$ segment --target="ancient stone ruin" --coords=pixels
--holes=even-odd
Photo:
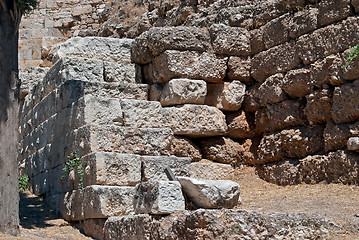
[[[20,76],[24,82],[21,127],[21,172],[29,174],[31,181],[31,189],[35,194],[44,196],[49,205],[69,221],[75,221],[86,234],[99,239],[262,239],[287,237],[291,239],[326,239],[332,224],[325,220],[300,214],[268,213],[240,210],[239,185],[228,180],[227,172],[242,165],[253,165],[262,179],[279,185],[326,183],[359,184],[359,97],[359,58],[343,68],[351,47],[359,43],[359,0],[316,1],[244,1],[204,1],[202,9],[193,10],[193,5],[173,5],[167,14],[159,17],[140,34],[132,34],[137,38],[89,37],[74,37],[62,43],[42,49],[44,67],[24,71]],[[81,172],[76,169],[64,175],[65,163],[81,158]],[[73,18],[82,24],[80,11],[66,18],[71,24],[60,23],[73,35]],[[170,181],[164,171],[169,167],[178,181]],[[162,8],[156,8],[143,15],[142,19],[159,12]],[[93,6],[86,14],[100,8],[97,2]],[[184,14],[185,7],[193,12]]]

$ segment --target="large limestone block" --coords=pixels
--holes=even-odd
[[[239,203],[240,199],[240,186],[236,183],[232,181],[228,180],[209,180],[197,179],[186,177],[178,177],[178,181],[181,183],[183,190],[185,194],[197,207],[204,208],[233,208]]]
[[[347,18],[351,13],[351,11],[350,0],[334,0],[330,1],[324,1],[319,3],[318,7],[319,11],[318,16],[318,24],[321,26],[327,25],[340,20]]]
[[[209,29],[211,37],[214,50],[216,54],[234,55],[238,55],[247,56],[250,54],[250,34],[246,29],[237,27],[230,27],[223,24],[213,24]]]
[[[192,137],[199,137],[210,136],[223,135],[227,131],[227,127],[225,119],[225,115],[221,111],[214,107],[198,105],[192,105],[186,104],[179,107],[169,107],[163,109],[163,113],[165,124],[165,126],[169,127],[173,130],[174,134],[187,136]]]
[[[280,130],[291,127],[303,125],[307,122],[303,110],[304,106],[302,100],[288,100],[278,104],[272,105],[268,105],[267,107],[263,108],[256,112],[255,117],[255,122],[258,133],[263,132],[271,132]]]
[[[139,155],[129,154],[122,154],[111,152],[95,152],[82,158],[83,163],[85,171],[84,180],[84,185],[106,185],[129,186],[134,186],[141,181],[141,158]]]
[[[121,101],[121,106],[123,113],[124,125],[129,127],[138,128],[158,128],[163,127],[164,123],[163,120],[162,107],[159,102],[152,101],[136,100],[131,100],[125,99]]]
[[[143,64],[149,63],[154,57],[169,49],[180,50],[186,50],[207,51],[207,49],[211,48],[209,32],[201,28],[187,27],[154,27],[145,32],[135,39],[132,49],[132,58],[133,62]]]
[[[162,156],[142,156],[142,181],[150,181],[169,180],[164,170],[168,167],[171,169],[175,176],[189,176],[190,172],[190,167],[191,159],[188,157],[163,156]]]
[[[166,155],[170,150],[170,143],[174,133],[168,128],[143,128],[121,127],[113,125],[105,125],[89,124],[67,134],[65,144],[67,145],[66,149],[66,153],[76,152],[80,155],[84,155],[92,152],[99,151],[124,153],[148,155]]]
[[[359,87],[359,80],[357,80],[352,83],[345,84],[339,87],[336,87],[333,94],[332,118],[336,124],[357,121],[359,120],[359,99],[358,95]]]
[[[174,136],[171,142],[171,155],[174,155],[178,157],[189,157],[194,161],[198,161],[202,159],[202,156],[200,148],[192,142],[189,138],[178,136]]]
[[[209,161],[203,160],[199,162],[195,162],[191,163],[191,167],[190,176],[192,178],[200,179],[219,180],[224,180],[233,179],[235,175],[234,174],[234,169],[231,165],[227,164],[216,163]]]
[[[251,140],[249,139],[240,143],[236,142],[229,138],[223,137],[213,137],[211,138],[207,138],[201,141],[201,150],[202,148],[204,158],[218,162],[228,164],[236,165],[242,163],[249,163],[253,162],[253,155],[250,151],[251,145]]]
[[[131,63],[131,48],[133,41],[132,39],[107,38],[101,37],[87,37],[83,38],[79,37],[70,38],[70,39],[51,50],[54,56],[53,62],[57,61],[58,59],[66,56],[71,57],[82,57],[101,60],[106,61],[112,61],[124,64],[128,64]]]
[[[185,210],[185,200],[182,191],[181,184],[177,181],[150,181],[141,183],[136,186],[135,191],[133,203],[134,209],[136,214],[169,214]]]
[[[136,69],[135,64],[126,64],[114,62],[105,62],[104,65],[104,80],[108,82],[132,83],[136,83]]]
[[[29,71],[19,71],[19,78],[21,81],[20,99],[24,99],[24,98],[39,81],[43,79],[45,75],[49,68],[45,67],[32,67],[27,70]]]
[[[268,49],[275,46],[288,41],[289,39],[289,28],[288,24],[290,17],[291,16],[287,13],[277,18],[275,18],[270,21],[261,27],[260,29],[262,37],[263,44],[265,49]]]
[[[320,126],[312,126],[308,127],[304,127],[284,130],[278,133],[272,134],[268,134],[263,137],[258,147],[258,158],[256,159],[257,163],[261,164],[263,163],[280,161],[286,158],[303,158],[309,155],[320,153],[323,149],[324,142],[323,137],[323,133],[324,129]]]
[[[71,221],[77,221],[92,218],[107,218],[111,216],[115,216],[126,215],[134,212],[132,202],[134,195],[134,187],[103,186],[96,185],[92,185],[86,187],[83,191],[79,190],[75,190],[71,192],[66,193],[60,210],[64,219]]]
[[[242,105],[244,99],[246,87],[244,84],[237,80],[231,82],[227,82],[220,84],[208,84],[208,94],[205,101],[206,105],[211,105],[225,111],[237,111]]]
[[[201,53],[193,51],[185,51],[167,50],[156,58],[149,64],[144,67],[144,75],[146,79],[154,83],[165,83],[174,78],[181,78],[200,79],[209,82],[219,82],[225,78],[227,67],[227,57],[221,57],[207,52]]]
[[[274,74],[279,73],[286,72],[295,68],[300,64],[300,61],[297,44],[290,42],[289,43],[285,43],[272,48],[266,51],[259,53],[252,58],[251,65],[251,76],[257,80],[257,81],[262,82],[268,77]]]
[[[307,101],[307,102],[306,106],[304,110],[308,120],[310,124],[324,123],[329,121],[331,119],[332,101],[332,93],[331,91],[327,89],[322,89],[324,90],[313,92],[307,96],[306,95]]]
[[[166,83],[163,89],[160,99],[162,106],[167,106],[183,104],[204,104],[204,101],[207,94],[207,85],[205,81],[201,80],[179,79],[173,79]]]

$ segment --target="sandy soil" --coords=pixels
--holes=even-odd
[[[266,182],[258,178],[253,167],[245,167],[236,170],[234,180],[241,185],[241,190],[242,204],[236,208],[269,212],[301,212],[310,214],[317,217],[324,217],[340,225],[337,231],[333,232],[335,239],[346,239],[350,240],[359,239],[359,186],[349,186],[338,184],[327,184],[323,183],[314,185],[277,186]],[[69,223],[61,219],[45,205],[43,199],[29,193],[25,193],[21,195],[20,209],[21,231],[21,236],[15,237],[0,234],[0,239],[17,239],[21,240],[30,239],[50,239],[63,240],[92,239],[83,235]]]

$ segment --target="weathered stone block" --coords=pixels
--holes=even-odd
[[[234,177],[234,169],[231,165],[227,164],[215,163],[210,161],[206,161],[202,160],[204,161],[191,163],[191,167],[190,176],[192,178],[200,179],[221,180],[233,179]]]
[[[81,221],[76,224],[76,228],[79,228],[81,232],[85,234],[87,236],[89,236],[95,239],[104,239],[104,234],[103,230],[105,223],[107,219],[86,219]]]
[[[240,111],[229,113],[226,115],[228,127],[228,131],[226,135],[231,138],[252,138],[257,135],[255,123],[254,114],[248,113],[241,110]]]
[[[310,127],[304,127],[292,129],[284,130],[278,133],[274,134],[265,135],[262,139],[259,145],[258,150],[258,163],[260,164],[270,162],[274,162],[283,160],[286,158],[303,158],[311,154],[319,153],[323,148],[324,141],[323,138],[323,128],[319,126],[312,126]]]
[[[227,130],[227,124],[226,126],[225,115],[221,111],[214,107],[199,105],[192,105],[186,104],[179,107],[172,107],[164,108],[163,111],[165,126],[170,127],[176,135],[183,135],[193,137],[223,135]]]
[[[357,80],[352,83],[349,83],[335,88],[333,95],[332,120],[338,124],[348,122],[359,121],[359,100],[358,96],[359,86],[359,80]]]
[[[182,191],[181,184],[177,181],[150,181],[141,183],[136,186],[135,191],[133,202],[134,209],[136,214],[169,214],[185,210],[185,200]]]
[[[202,159],[202,156],[200,148],[193,143],[189,138],[177,136],[174,136],[171,142],[171,155],[174,155],[178,157],[189,157],[194,161],[198,161]]]
[[[152,84],[151,86],[150,84],[149,95],[149,100],[152,101],[160,101],[161,95],[163,90],[163,86],[160,84]]]
[[[321,26],[327,25],[332,23],[346,18],[350,15],[351,11],[350,6],[350,0],[333,0],[331,1],[326,1],[320,2],[318,6],[319,11],[318,18],[318,24]]]
[[[143,128],[121,127],[113,125],[103,125],[89,124],[67,134],[65,143],[67,144],[66,151],[67,153],[76,152],[80,155],[84,155],[92,152],[99,151],[124,153],[150,155],[166,155],[170,150],[170,143],[174,133],[169,128]]]
[[[251,144],[251,140],[247,140],[241,143],[233,141],[229,138],[221,137],[216,138],[209,138],[201,141],[201,150],[202,148],[204,158],[222,163],[230,164],[235,165],[242,163],[248,163],[252,161],[253,156],[250,151]]]
[[[232,80],[239,80],[244,83],[250,83],[252,82],[250,74],[251,64],[251,58],[249,57],[241,57],[231,56],[230,58],[229,56],[228,66],[228,70],[227,77]]]
[[[347,146],[348,150],[355,151],[357,151],[358,153],[359,147],[359,137],[350,137],[347,142]]]
[[[187,27],[164,27],[158,28],[154,27],[140,35],[138,38],[136,38],[132,48],[132,58],[133,62],[141,64],[145,64],[150,62],[154,57],[169,49],[180,50],[184,50],[207,51],[207,49],[211,48],[209,32],[201,28]]]
[[[188,157],[163,156],[142,156],[142,167],[143,171],[142,180],[145,181],[153,180],[154,181],[158,181],[162,180],[163,181],[168,180],[167,176],[164,171],[168,166],[172,170],[175,176],[189,176],[190,172],[190,165],[191,159]]]
[[[83,165],[85,170],[84,183],[86,185],[103,185],[134,186],[141,181],[141,159],[139,155],[129,154],[123,154],[108,152],[95,152],[82,158]]]
[[[255,115],[255,122],[257,129],[258,133],[263,132],[271,132],[276,131],[295,126],[303,125],[307,122],[303,110],[303,102],[299,100],[299,101],[292,100],[288,100],[275,105],[269,105],[265,108],[259,110]]]
[[[237,111],[242,105],[244,99],[246,87],[244,84],[237,80],[231,82],[227,82],[220,84],[208,84],[208,93],[204,103],[207,105],[211,105],[225,111]]]
[[[307,101],[307,103],[305,108],[304,111],[310,124],[313,124],[327,122],[331,119],[332,101],[332,94],[330,90],[324,89],[320,91],[316,91],[307,96],[306,95]]]
[[[288,22],[290,18],[288,13],[284,15],[270,21],[260,28],[262,32],[263,42],[265,50],[266,49],[268,49],[272,47],[288,41],[289,39],[289,35]]]
[[[163,121],[162,108],[160,103],[155,101],[133,100],[129,100],[125,99],[121,101],[121,106],[123,113],[124,125],[129,127],[138,128],[158,128],[163,127]]]
[[[343,84],[342,75],[343,75],[342,71],[342,67],[344,64],[339,54],[334,54],[322,59],[318,60],[312,64],[311,63],[310,76],[310,80],[312,85],[322,88],[324,84],[330,84],[335,86]]]
[[[207,52],[201,53],[190,51],[183,52],[174,50],[167,50],[156,58],[149,64],[145,66],[144,73],[145,78],[151,82],[156,83],[165,83],[174,78],[181,78],[200,79],[209,82],[219,82],[225,78],[227,67],[227,57],[220,57]]]
[[[232,208],[236,206],[239,202],[240,198],[240,188],[239,184],[229,180],[209,180],[197,179],[186,177],[177,177],[182,186],[183,190],[186,195],[197,207],[204,208]]]
[[[123,64],[131,64],[131,47],[134,40],[130,39],[109,38],[99,37],[75,37],[70,39],[51,50],[54,56],[54,62],[61,58],[65,57],[81,57],[101,60],[104,61],[111,61]]]
[[[114,62],[104,62],[104,79],[106,82],[110,82],[131,83],[136,83],[136,79],[135,74],[136,76],[136,71],[135,64],[125,64]]]
[[[250,53],[250,34],[246,29],[237,27],[230,27],[223,24],[213,24],[209,29],[211,37],[214,50],[216,54],[235,55],[248,56]]]
[[[189,103],[194,104],[204,104],[204,101],[207,94],[207,85],[205,81],[201,80],[179,79],[173,79],[166,83],[163,89],[160,99],[162,106],[167,106],[183,104]]]
[[[350,125],[348,124],[335,125],[332,121],[329,121],[325,127],[323,136],[324,138],[325,150],[326,152],[338,150],[345,147],[348,140],[351,134],[350,133]]]
[[[313,85],[310,81],[310,77],[311,71],[307,69],[298,69],[296,70],[292,70],[288,72],[285,76],[283,80],[283,90],[291,96],[291,97],[296,98],[304,97],[304,96],[309,94],[312,90],[313,89]]]
[[[101,186],[93,185],[85,188],[81,194],[81,190],[76,190],[65,194],[61,210],[62,215],[65,220],[73,221],[77,221],[92,218],[107,218],[111,216],[116,216],[129,214],[134,212],[132,202],[134,195],[134,187]]]
[[[318,20],[318,9],[314,8],[310,8],[310,9],[297,12],[296,12],[292,18],[290,18],[288,26],[289,32],[289,36],[294,39],[304,34],[312,31],[316,29],[317,28]]]
[[[290,43],[285,43],[272,48],[266,51],[259,53],[252,58],[251,67],[251,76],[257,80],[257,81],[262,82],[268,77],[274,74],[288,71],[296,67],[300,64],[300,61],[297,44],[292,42],[288,42]]]

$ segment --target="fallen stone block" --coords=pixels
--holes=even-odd
[[[227,131],[227,127],[225,119],[225,115],[219,110],[217,108],[208,106],[200,105],[194,105],[187,104],[177,107],[169,107],[163,108],[164,126],[171,128],[176,135],[182,135],[192,137],[200,137],[222,135]]]
[[[179,79],[173,79],[166,83],[163,89],[160,99],[162,106],[167,106],[184,104],[188,103],[189,104],[204,104],[204,101],[207,94],[207,85],[205,81],[201,80]]]
[[[209,180],[197,179],[186,177],[177,177],[182,187],[185,194],[197,207],[204,208],[233,208],[239,203],[240,199],[240,186],[236,183],[232,181],[228,180]]]
[[[219,82],[223,80],[226,74],[227,68],[227,57],[220,57],[208,52],[201,53],[192,51],[185,51],[167,50],[156,58],[149,64],[144,66],[144,76],[147,81],[154,83],[165,83],[174,78],[184,78],[205,80],[207,82]]]
[[[135,189],[133,204],[136,214],[169,214],[185,210],[185,200],[182,191],[181,184],[176,181],[151,181],[138,184]]]
[[[95,152],[82,158],[83,165],[85,170],[84,173],[84,185],[106,185],[129,186],[134,186],[141,181],[141,158],[139,155],[129,154],[122,154],[111,152]]]
[[[174,155],[178,157],[189,157],[194,161],[198,161],[202,159],[202,156],[200,148],[193,143],[189,138],[177,136],[174,136],[171,142],[171,155]]]
[[[121,101],[121,106],[123,113],[124,125],[129,127],[138,128],[158,128],[163,127],[164,123],[163,120],[162,107],[160,103],[155,101],[135,100],[129,100],[125,99]]]
[[[161,27],[160,28],[154,27],[140,35],[138,38],[136,38],[132,48],[132,58],[133,62],[141,64],[145,64],[150,62],[154,57],[159,55],[166,50],[170,49],[177,50],[191,50],[200,51],[204,52],[211,48],[209,32],[201,28],[189,27],[184,27]]]
[[[189,176],[190,172],[190,167],[191,159],[188,157],[163,156],[142,156],[142,181],[158,181],[162,180],[164,181],[168,179],[164,171],[168,166],[176,176]]]
[[[223,24],[213,24],[209,29],[213,47],[216,54],[235,55],[247,56],[251,53],[250,46],[250,35],[248,31],[244,28],[236,27],[230,27]]]
[[[111,61],[124,64],[131,64],[131,47],[134,40],[130,39],[126,39],[98,37],[87,37],[83,38],[79,37],[73,37],[58,46],[55,46],[51,51],[54,57],[52,62],[56,62],[57,60],[66,56],[71,57],[82,57],[94,59],[98,59],[104,61]]]
[[[246,87],[244,84],[237,80],[235,80],[229,83],[228,82],[221,84],[208,84],[208,93],[204,103],[207,105],[211,105],[225,111],[237,111],[242,105],[244,99]]]

